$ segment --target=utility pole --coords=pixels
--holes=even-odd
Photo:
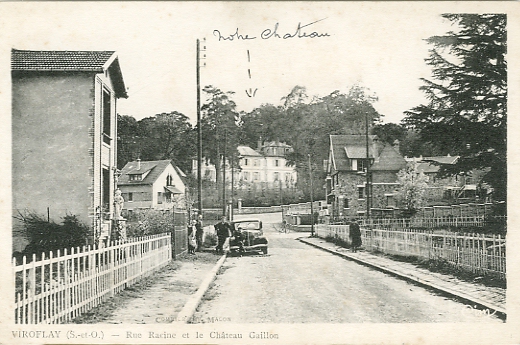
[[[231,162],[231,195],[230,210],[230,214],[229,219],[232,223],[233,219],[233,214],[234,196],[234,157],[232,154],[230,158]]]
[[[226,210],[227,206],[226,199],[226,158],[227,134],[227,128],[223,128],[225,129],[224,138],[223,158],[222,169],[222,201],[223,215],[226,215]]]
[[[370,173],[369,169],[370,163],[369,151],[368,120],[368,112],[365,113],[365,114],[366,146],[366,186],[365,190],[366,194],[366,218],[369,219],[370,217]]]
[[[198,38],[196,41],[196,72],[197,94],[197,127],[198,131],[197,140],[197,174],[198,196],[198,202],[199,214],[202,215],[202,175],[202,140],[201,117],[200,94],[200,42]]]
[[[311,237],[314,237],[314,219],[313,194],[313,180],[311,162],[311,156],[309,153],[308,156],[309,169],[310,183],[310,189],[311,209]]]

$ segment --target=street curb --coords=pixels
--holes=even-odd
[[[343,258],[351,260],[364,265],[392,275],[418,284],[423,286],[433,288],[433,289],[470,302],[479,306],[487,308],[501,315],[504,319],[507,314],[505,308],[494,305],[491,303],[465,293],[451,289],[423,279],[397,271],[388,267],[382,266],[356,258],[340,252],[335,251],[307,241],[303,238],[298,238],[299,241],[304,243],[329,252],[335,255],[341,256]]]
[[[209,288],[211,283],[213,282],[218,272],[224,263],[227,257],[227,252],[219,260],[216,264],[208,274],[199,287],[195,294],[193,294],[183,308],[177,315],[172,323],[188,323],[191,319],[200,303],[202,298]]]

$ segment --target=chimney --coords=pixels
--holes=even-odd
[[[398,139],[396,139],[393,143],[393,147],[399,154],[400,152],[400,143]]]
[[[260,138],[257,143],[257,149],[259,152],[262,148],[262,141]]]
[[[141,166],[141,160],[139,159],[137,159],[137,170],[140,170]]]
[[[372,153],[374,161],[379,160],[379,141],[377,135],[373,135],[372,138]]]

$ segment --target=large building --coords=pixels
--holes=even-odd
[[[81,221],[91,227],[94,235],[109,234],[113,215],[113,200],[115,188],[117,127],[116,102],[118,98],[128,98],[117,54],[113,51],[30,51],[13,49],[11,57],[12,78],[12,173],[13,215],[26,212],[34,212],[59,222],[60,218],[68,214],[76,215]],[[15,218],[13,226],[14,250],[21,251],[28,242]]]
[[[295,167],[288,164],[287,155],[293,151],[292,147],[284,143],[274,141],[272,142],[259,142],[256,150],[248,146],[237,146],[240,157],[239,168],[234,173],[234,180],[235,188],[242,189],[261,187],[267,189],[282,189],[295,188],[297,181],[297,175]],[[207,160],[203,160],[202,173],[202,178],[215,182],[216,180],[216,170],[214,165],[210,164]],[[226,172],[227,176],[231,176],[231,169],[229,164],[226,164]],[[197,170],[197,162],[195,159],[192,170],[196,176]]]

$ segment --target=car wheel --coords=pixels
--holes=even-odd
[[[262,252],[263,254],[267,254],[268,252],[268,248],[266,247],[264,248],[262,248]]]

